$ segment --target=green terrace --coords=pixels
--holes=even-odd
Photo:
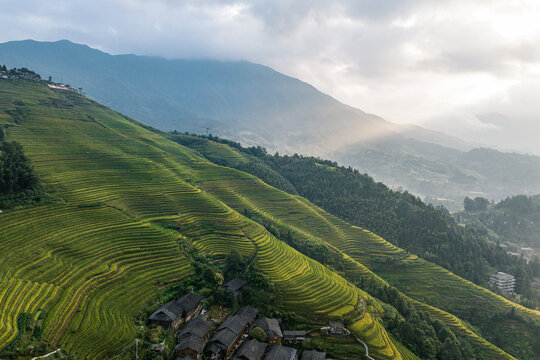
[[[254,257],[261,269],[284,295],[283,308],[321,319],[346,317],[364,306],[364,293],[339,275],[280,241],[260,225],[246,217],[206,188],[205,182],[224,178],[230,181],[251,176],[212,164],[192,150],[168,140],[127,118],[75,93],[56,92],[39,83],[12,80],[0,82],[0,110],[23,108],[24,117],[15,121],[2,111],[1,121],[6,125],[7,140],[20,142],[48,190],[59,199],[60,203],[0,213],[0,252],[0,280],[3,284],[0,296],[1,312],[0,349],[8,346],[17,338],[17,314],[44,311],[46,315],[41,336],[51,344],[59,346],[81,359],[101,359],[110,357],[132,341],[137,336],[132,319],[165,285],[179,283],[191,274],[191,265],[178,244],[187,238],[195,246],[218,259],[233,249]],[[380,359],[401,359],[401,354],[375,318],[376,332],[365,342],[379,349]],[[178,224],[179,232],[159,226],[165,220]]]

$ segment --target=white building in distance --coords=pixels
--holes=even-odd
[[[515,285],[515,277],[512,275],[503,272],[499,272],[496,274],[491,276],[490,281],[491,284],[495,286],[502,291],[510,293],[514,291]]]

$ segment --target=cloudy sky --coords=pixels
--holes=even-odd
[[[391,121],[413,123],[441,130],[475,142],[496,145],[502,148],[540,153],[540,120],[540,100],[540,2],[535,0],[342,0],[257,0],[251,1],[175,0],[48,0],[0,0],[0,41],[27,39],[46,40],[67,39],[95,47],[113,54],[130,53],[178,58],[211,58],[231,60],[241,59],[264,64],[310,83],[343,102],[382,116]]]

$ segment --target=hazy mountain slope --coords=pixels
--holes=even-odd
[[[367,146],[349,146],[337,152],[332,156],[341,163],[352,166],[395,188],[401,188],[417,194],[431,203],[442,204],[452,211],[463,209],[463,198],[481,196],[498,201],[512,194],[524,194],[531,195],[540,193],[540,157],[513,153],[504,153],[496,150],[480,148],[464,152],[440,146],[435,144],[421,143],[407,139],[396,141],[383,141]]]
[[[207,126],[212,128],[213,133],[227,134],[240,140],[256,142],[271,148],[283,151],[307,152],[320,154],[344,145],[359,142],[365,143],[382,137],[404,135],[427,141],[434,141],[455,147],[468,147],[465,143],[442,134],[416,127],[400,126],[340,103],[331,97],[320,92],[310,85],[279,73],[265,66],[244,62],[224,62],[205,60],[167,60],[162,58],[128,55],[113,56],[91,48],[66,41],[53,42],[19,41],[0,44],[0,61],[10,66],[29,67],[46,77],[51,75],[55,81],[67,82],[77,87],[83,87],[90,96],[103,103],[160,129],[205,132]]]

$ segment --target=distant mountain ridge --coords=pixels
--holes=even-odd
[[[259,144],[274,150],[324,154],[348,144],[372,142],[380,138],[400,136],[462,149],[469,147],[466,143],[437,132],[410,126],[401,126],[341,103],[310,85],[297,79],[284,75],[268,67],[243,61],[227,62],[208,60],[168,60],[163,58],[131,55],[111,55],[92,48],[65,40],[54,42],[41,42],[26,40],[0,44],[0,61],[10,66],[25,66],[33,69],[45,77],[52,76],[53,80],[69,83],[76,87],[83,87],[85,92],[96,100],[163,130],[174,130],[204,133],[208,127],[211,132],[231,136],[244,143]]]
[[[531,176],[540,171],[540,158],[521,157],[513,163],[506,163],[507,158],[503,153],[493,152],[482,171],[470,167],[466,153],[475,146],[458,139],[413,125],[399,125],[341,103],[306,83],[278,72],[268,67],[243,61],[225,62],[210,60],[172,60],[156,57],[129,55],[113,55],[65,40],[54,42],[41,42],[26,40],[0,44],[0,64],[4,63],[10,67],[29,67],[45,77],[51,76],[54,81],[68,83],[77,88],[82,87],[84,92],[99,102],[159,129],[203,134],[208,132],[249,145],[260,145],[273,152],[296,153],[329,158],[354,167],[396,188],[404,188],[432,202],[444,204],[454,211],[460,209],[464,197],[479,195],[496,200],[519,193],[530,194],[540,193],[540,181],[524,182],[522,174],[530,170]],[[490,174],[489,169],[502,167],[505,183]],[[522,165],[515,173],[516,164]]]

